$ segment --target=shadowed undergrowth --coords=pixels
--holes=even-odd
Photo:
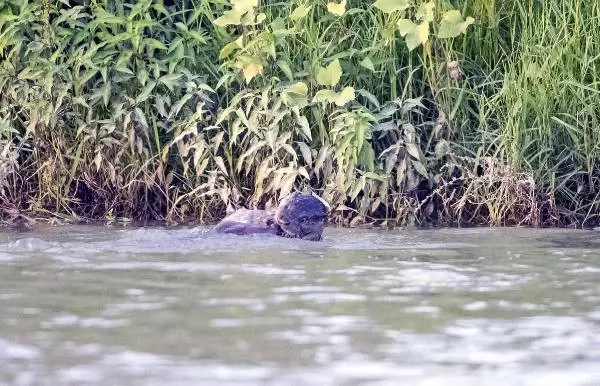
[[[600,5],[571,0],[493,2],[484,0],[429,1],[302,1],[202,0],[167,3],[148,1],[6,1],[0,1],[0,212],[5,220],[19,213],[62,220],[210,222],[222,217],[227,208],[274,205],[293,189],[315,193],[331,204],[332,220],[340,224],[533,225],[597,225],[600,185],[598,166],[598,67]]]

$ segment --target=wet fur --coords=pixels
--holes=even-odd
[[[245,235],[257,233],[267,233],[289,238],[300,238],[315,241],[321,241],[327,215],[327,207],[318,199],[311,196],[294,193],[283,200],[275,212],[259,210],[240,209],[225,218],[214,227],[214,231],[221,233],[228,233],[240,235]]]

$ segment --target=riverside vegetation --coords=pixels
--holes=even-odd
[[[101,0],[0,0],[0,215],[5,220],[20,214],[61,221],[98,220],[108,221],[151,220],[212,222],[222,217],[227,207],[272,205],[293,190],[314,191],[331,205],[331,220],[341,224],[388,224],[594,226],[598,223],[600,186],[599,153],[600,2],[573,0],[377,0],[321,1],[221,0],[143,1]]]

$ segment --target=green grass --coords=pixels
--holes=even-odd
[[[6,219],[19,212],[73,222],[82,219],[117,220],[214,221],[229,207],[273,205],[293,189],[316,192],[332,205],[332,220],[339,223],[478,225],[597,225],[600,193],[598,107],[600,103],[597,66],[600,55],[600,4],[572,0],[522,1],[438,0],[430,18],[421,17],[429,2],[418,0],[405,10],[391,12],[366,0],[349,1],[343,16],[328,11],[327,1],[261,1],[256,9],[250,0],[233,4],[255,13],[237,21],[228,0],[199,0],[179,2],[177,6],[164,6],[152,1],[76,1],[60,2],[11,0],[0,4],[0,212]],[[428,41],[413,41],[400,35],[398,21],[405,18],[418,23],[418,18],[430,21]],[[461,20],[475,19],[472,25],[444,24],[444,15],[458,9]],[[300,6],[309,6],[304,17],[289,17]],[[220,26],[224,14],[236,25]]]

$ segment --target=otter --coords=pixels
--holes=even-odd
[[[298,238],[313,241],[321,241],[328,213],[325,204],[315,197],[308,195],[293,193],[282,201],[275,211],[242,209],[236,211],[219,222],[212,230],[221,233],[230,233],[240,235],[263,233],[292,238]]]

